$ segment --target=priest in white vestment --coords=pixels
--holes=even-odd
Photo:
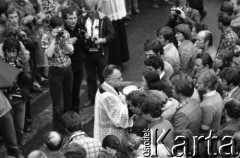
[[[94,126],[94,138],[100,139],[101,143],[103,139],[108,135],[116,135],[121,142],[123,138],[126,134],[127,128],[132,126],[133,122],[132,118],[129,118],[128,110],[127,105],[125,101],[125,96],[124,96],[115,89],[116,88],[120,86],[122,82],[122,75],[118,67],[114,65],[109,65],[104,69],[103,74],[105,81],[99,88],[96,94],[95,103],[95,112],[94,119],[95,117]]]

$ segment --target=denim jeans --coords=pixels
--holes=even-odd
[[[2,136],[6,146],[7,150],[9,156],[18,157],[19,153],[19,149],[18,148],[16,134],[14,126],[13,118],[12,113],[12,111],[8,111],[4,116],[0,117],[0,132]]]
[[[60,131],[62,127],[61,124],[61,115],[68,111],[70,111],[72,106],[72,90],[73,78],[73,74],[71,66],[70,66],[66,68],[52,67],[49,68],[49,78],[50,92],[52,101],[53,111],[53,129],[56,130]]]
[[[25,120],[25,116],[26,106],[25,102],[23,98],[17,98],[13,97],[13,100],[12,98],[11,102],[13,113],[13,119],[16,133],[17,139],[17,140],[19,147],[22,147],[23,143],[24,126]]]
[[[87,52],[85,58],[85,65],[87,76],[88,95],[90,102],[91,100],[94,104],[95,98],[95,97],[97,90],[97,78],[96,74],[98,73],[98,77],[100,81],[101,85],[104,81],[103,74],[102,74],[104,69],[107,65],[107,61],[108,57],[107,55],[102,55],[102,53],[98,52]]]

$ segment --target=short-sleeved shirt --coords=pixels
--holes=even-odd
[[[49,65],[53,67],[57,67],[64,68],[69,67],[71,64],[71,60],[69,56],[67,56],[73,53],[73,51],[69,52],[63,47],[61,45],[61,40],[59,39],[56,40],[55,51],[52,57],[50,58],[49,59]],[[43,34],[41,41],[42,48],[45,50],[50,46],[51,41],[53,38],[52,34],[49,30],[46,34]],[[66,35],[63,36],[67,37],[66,40],[66,41],[68,44],[72,44],[69,33],[65,30],[62,32]],[[61,36],[60,38],[62,38]]]

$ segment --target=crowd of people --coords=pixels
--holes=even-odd
[[[226,141],[219,141],[225,136],[232,136],[235,149],[240,150],[240,89],[239,85],[240,75],[240,20],[240,0],[226,0],[222,3],[218,16],[218,28],[222,33],[219,45],[215,48],[213,44],[213,36],[207,25],[202,23],[202,19],[206,16],[202,0],[175,0],[174,3],[168,0],[163,0],[166,4],[171,5],[171,16],[165,25],[156,30],[156,37],[151,40],[147,39],[143,45],[146,58],[143,62],[147,71],[142,73],[142,84],[123,80],[121,70],[118,65],[129,59],[125,26],[125,20],[129,20],[133,13],[140,13],[137,0],[27,0],[0,0],[0,48],[0,60],[21,70],[14,85],[9,88],[4,87],[0,93],[1,106],[0,113],[1,135],[7,148],[8,155],[17,158],[22,158],[23,134],[28,131],[31,123],[31,109],[30,92],[42,92],[41,81],[48,79],[53,110],[53,130],[43,136],[44,146],[41,150],[34,150],[27,157],[32,158],[76,158],[127,158],[156,157],[191,157],[196,149],[195,157],[209,157],[216,152],[220,158],[229,152],[230,147],[222,151],[217,149],[226,144]],[[81,83],[83,78],[84,64],[87,77],[88,100],[84,107],[94,106],[94,121],[93,138],[89,137],[82,129],[83,121],[79,113]],[[208,150],[209,144],[203,141],[198,143],[197,150],[193,144],[195,136],[206,138],[211,135],[218,136],[218,141],[210,145],[212,152]],[[190,144],[175,147],[181,143],[177,140],[177,136],[186,138]],[[159,2],[154,0],[151,7],[159,9]],[[118,89],[123,87],[130,88],[123,95]],[[150,145],[146,146],[146,137],[150,138]],[[159,140],[164,133],[164,139]],[[100,86],[97,81],[99,78]]]

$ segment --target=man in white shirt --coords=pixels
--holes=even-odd
[[[109,65],[104,69],[103,74],[105,81],[99,88],[96,95],[95,102],[95,107],[94,134],[94,138],[100,139],[101,143],[103,139],[108,135],[113,135],[117,136],[120,141],[125,137],[126,132],[126,128],[130,127],[133,125],[133,121],[129,116],[127,105],[125,101],[125,96],[118,92],[116,88],[120,86],[122,82],[122,75],[118,67],[114,65]]]
[[[92,105],[94,105],[94,101],[95,95],[97,91],[97,73],[101,84],[105,81],[102,74],[103,70],[107,65],[109,46],[110,42],[113,40],[115,33],[114,29],[110,20],[107,16],[97,10],[97,2],[95,1],[84,0],[85,5],[86,15],[82,16],[81,20],[85,26],[88,35],[86,35],[87,44],[86,45],[87,51],[85,55],[85,61],[84,59],[87,76],[88,95],[89,101],[83,106],[86,107]]]

